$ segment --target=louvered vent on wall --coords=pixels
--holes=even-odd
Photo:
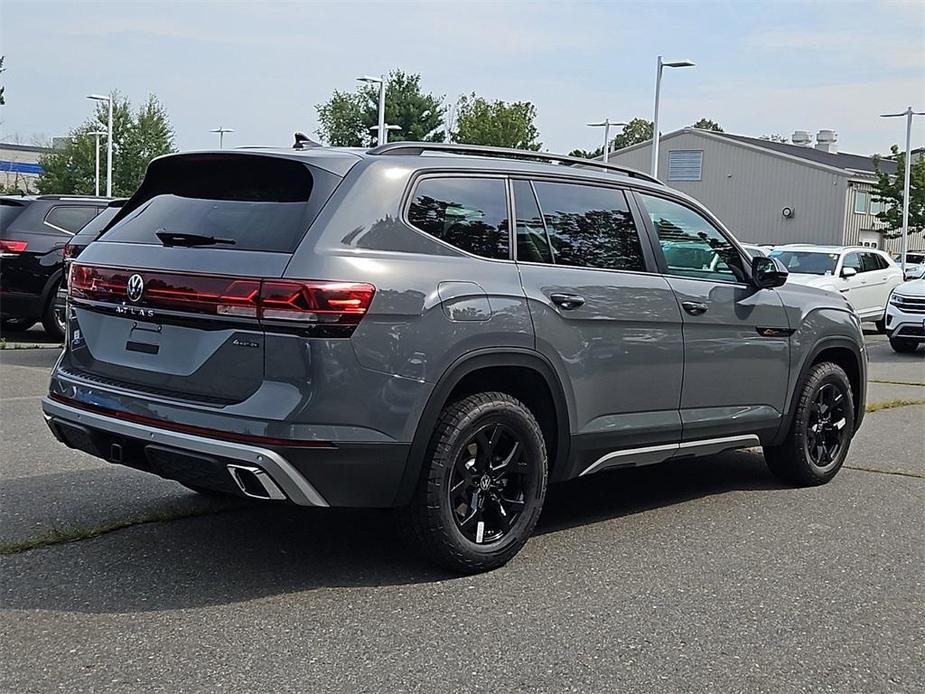
[[[701,181],[702,171],[703,150],[671,150],[668,154],[668,181]]]

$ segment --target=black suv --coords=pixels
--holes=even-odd
[[[41,319],[46,332],[55,337],[63,337],[64,326],[55,307],[55,296],[63,276],[63,250],[66,243],[76,232],[106,208],[109,199],[90,196],[40,195],[36,196],[0,196],[0,314],[3,329],[25,330]]]

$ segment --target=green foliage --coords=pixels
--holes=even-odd
[[[173,140],[174,135],[167,113],[154,95],[150,95],[145,103],[134,110],[127,98],[113,93],[113,195],[119,197],[131,195],[141,183],[148,163],[155,157],[175,151]],[[95,137],[88,133],[107,130],[108,106],[105,102],[98,102],[95,115],[70,132],[66,146],[40,157],[43,172],[36,183],[40,193],[76,194],[90,194],[94,192],[95,170]],[[106,136],[100,136],[100,192],[105,195],[106,165]]]
[[[386,91],[385,108],[385,120],[388,125],[398,125],[402,130],[390,132],[389,138],[396,141],[443,141],[445,135],[442,129],[444,111],[443,98],[421,91],[421,75],[394,70],[389,74]],[[372,129],[378,124],[379,84],[362,84],[353,92],[336,91],[328,101],[316,107],[320,124],[316,132],[328,145],[354,147],[371,146],[375,141],[375,133]]]
[[[760,136],[758,139],[776,143],[788,143],[790,139],[786,136],[781,134],[772,134]]]
[[[716,122],[706,118],[702,118],[692,125],[693,128],[701,129],[720,133],[724,132],[723,128]]]
[[[616,137],[611,140],[610,147],[611,153],[629,146],[647,141],[652,139],[653,122],[638,117],[631,120]],[[569,155],[592,159],[599,157],[603,154],[603,147],[590,151],[578,149],[572,151]]]
[[[883,203],[884,207],[877,217],[888,225],[888,231],[893,232],[884,234],[891,239],[902,235],[902,218],[905,158],[905,153],[900,151],[897,145],[892,145],[890,158],[897,162],[897,174],[887,174],[880,169],[880,157],[875,155],[874,160],[878,178],[873,195],[874,200]],[[908,234],[925,233],[925,158],[912,159],[910,174],[910,201]]]
[[[468,96],[461,96],[457,104],[456,130],[452,134],[453,141],[460,143],[513,148],[535,151],[540,150],[541,144],[538,140],[539,132],[535,125],[536,109],[531,102],[513,102],[509,103],[499,100],[491,102],[473,93]]]

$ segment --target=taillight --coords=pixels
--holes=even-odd
[[[375,293],[375,286],[368,284],[308,280],[244,279],[235,277],[122,270],[83,265],[75,261],[70,267],[68,286],[70,296],[74,298],[131,305],[147,308],[280,322],[300,323],[305,325],[356,326],[368,310]],[[129,280],[137,273],[143,280],[139,296],[130,299],[128,293]]]
[[[376,289],[371,285],[362,283],[348,283],[313,281],[298,282],[294,281],[264,280],[262,284],[259,303],[261,318],[268,320],[280,320],[343,325],[356,325],[367,311]]]
[[[0,240],[0,253],[17,254],[24,252],[29,244],[25,241],[5,240]]]

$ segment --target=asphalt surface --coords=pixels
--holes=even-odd
[[[841,473],[827,486],[809,489],[784,488],[768,474],[758,451],[737,452],[700,460],[607,473],[552,487],[536,536],[508,566],[489,574],[462,578],[434,570],[402,545],[388,513],[305,509],[205,500],[168,481],[98,461],[58,445],[45,428],[38,406],[56,350],[0,350],[0,543],[28,542],[52,532],[84,536],[123,522],[131,526],[95,537],[0,556],[0,690],[12,692],[342,691],[347,692],[607,692],[612,691],[925,692],[925,607],[921,593],[925,570],[925,405],[898,407],[868,414]],[[925,399],[925,351],[896,356],[881,337],[869,336],[872,382],[870,388],[870,402]]]

